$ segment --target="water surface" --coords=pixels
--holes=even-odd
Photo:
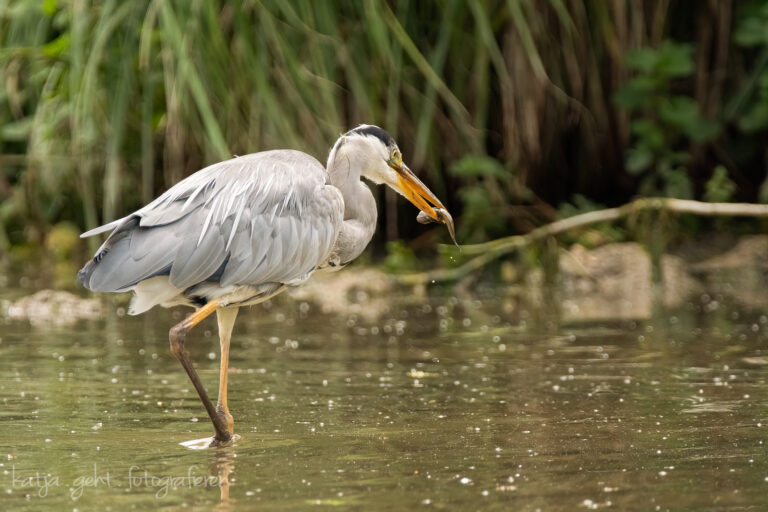
[[[768,465],[765,442],[768,432],[768,318],[758,311],[743,311],[723,297],[696,297],[679,311],[660,311],[653,320],[560,324],[546,311],[527,310],[501,289],[461,299],[438,292],[428,298],[394,297],[379,319],[359,313],[327,315],[311,304],[285,298],[241,312],[232,343],[229,401],[240,440],[229,448],[188,451],[178,444],[213,432],[187,377],[168,350],[168,329],[186,310],[159,310],[129,318],[119,306],[110,306],[103,320],[34,328],[26,321],[6,321],[0,332],[0,489],[4,510],[132,509],[308,510],[539,510],[613,509],[622,510],[761,510],[768,496]],[[218,346],[214,320],[207,320],[189,337],[187,345],[210,394],[215,396],[218,374]]]

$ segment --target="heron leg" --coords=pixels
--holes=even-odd
[[[171,328],[169,335],[171,352],[179,360],[194,386],[213,424],[215,431],[215,442],[228,442],[231,438],[226,424],[217,413],[208,396],[203,385],[190,360],[189,355],[184,346],[186,335],[188,331],[217,309],[218,303],[214,299],[197,310],[191,315]]]
[[[221,308],[217,309],[217,315],[220,343],[221,358],[220,363],[219,393],[216,408],[217,413],[226,421],[228,431],[230,435],[234,433],[234,421],[232,416],[229,411],[227,403],[228,375],[229,352],[232,330],[239,308],[235,307],[229,308]]]

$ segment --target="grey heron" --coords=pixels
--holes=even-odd
[[[439,200],[404,163],[398,146],[386,131],[373,125],[361,125],[342,135],[330,151],[326,167],[310,155],[294,150],[264,151],[213,164],[185,178],[144,207],[120,219],[83,233],[81,238],[112,231],[91,260],[78,272],[78,279],[87,289],[98,292],[134,292],[128,314],[140,314],[155,306],[189,305],[199,309],[169,330],[170,348],[189,376],[213,424],[216,433],[210,444],[228,443],[234,433],[234,422],[227,405],[228,360],[231,335],[239,307],[261,303],[288,288],[304,283],[315,271],[339,269],[360,255],[373,237],[378,217],[373,193],[360,177],[392,187],[420,209],[419,221],[442,222],[454,238],[453,219]],[[221,355],[217,406],[213,406],[184,346],[187,332],[215,311],[217,315]]]

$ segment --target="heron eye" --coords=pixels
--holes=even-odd
[[[399,151],[396,147],[391,154],[391,161],[399,163],[401,160],[401,156]]]

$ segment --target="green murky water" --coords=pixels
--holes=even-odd
[[[210,426],[185,374],[168,350],[167,329],[183,311],[158,310],[141,317],[119,317],[112,307],[101,321],[81,322],[69,327],[32,328],[27,321],[6,321],[0,333],[0,491],[4,510],[121,510],[126,509],[307,510],[568,510],[609,508],[619,510],[762,510],[768,500],[768,386],[768,317],[752,312],[697,298],[680,311],[660,313],[652,321],[556,326],[543,312],[523,312],[512,299],[494,293],[478,298],[431,297],[424,302],[397,297],[380,320],[366,320],[362,315],[322,315],[315,306],[287,300],[241,312],[235,331],[231,358],[230,405],[241,439],[230,448],[190,451],[178,443],[212,434]],[[213,319],[191,334],[187,344],[209,390],[215,395],[219,348]]]

